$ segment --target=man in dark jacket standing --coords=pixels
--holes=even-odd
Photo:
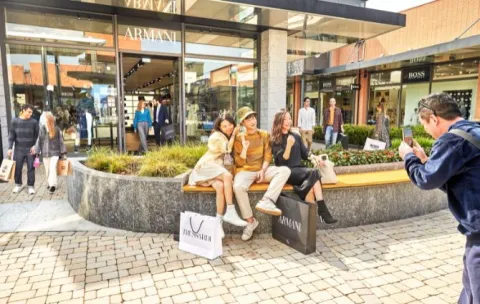
[[[405,167],[412,182],[422,189],[429,190],[438,188],[447,193],[449,208],[459,224],[458,229],[466,238],[466,247],[464,256],[463,289],[458,303],[465,304],[480,304],[480,298],[480,161],[480,128],[476,123],[467,121],[462,118],[460,110],[451,96],[445,93],[432,94],[420,100],[418,106],[420,121],[426,130],[436,141],[428,158],[422,148],[415,141],[412,148],[404,142],[399,147],[400,156],[405,160]]]
[[[327,149],[330,145],[335,145],[337,141],[337,137],[339,132],[344,132],[343,125],[343,118],[342,113],[340,108],[336,107],[336,101],[333,97],[329,101],[329,107],[324,110],[323,117],[323,130],[325,137],[325,144]]]
[[[27,175],[28,179],[27,183],[28,187],[28,193],[32,195],[35,194],[34,186],[35,180],[35,169],[33,165],[35,157],[35,145],[39,132],[39,124],[35,119],[31,118],[33,113],[33,107],[30,105],[23,105],[20,117],[13,119],[11,125],[9,136],[8,156],[11,157],[13,146],[14,148],[13,159],[16,163],[15,174],[15,183],[16,185],[13,190],[14,193],[19,193],[23,188],[22,177],[23,165],[25,161],[27,164]]]
[[[166,140],[165,139],[164,134],[161,134],[161,128],[170,123],[168,109],[166,105],[164,98],[163,100],[159,102],[157,97],[156,99],[154,109],[154,126],[155,138],[157,146],[162,145],[164,145]]]

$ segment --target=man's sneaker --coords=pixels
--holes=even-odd
[[[28,189],[28,194],[30,195],[34,195],[35,193],[34,187],[33,186],[29,186]]]
[[[54,194],[56,189],[56,188],[57,187],[53,186],[49,188],[49,192],[50,194]]]
[[[259,223],[254,217],[254,219],[252,223],[248,223],[246,227],[244,229],[241,238],[243,241],[247,241],[252,237],[254,230],[258,227]]]
[[[244,227],[247,226],[248,223],[240,218],[236,211],[235,207],[233,205],[229,205],[228,207],[227,205],[227,210],[223,218],[224,221],[236,226]]]
[[[255,208],[257,210],[263,213],[274,216],[280,216],[282,213],[282,211],[276,207],[276,205],[272,202],[268,200],[262,200],[258,202]]]
[[[13,193],[17,194],[18,193],[23,190],[24,186],[25,185],[16,185],[13,190]]]

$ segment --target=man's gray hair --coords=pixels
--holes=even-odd
[[[449,94],[445,93],[434,93],[425,97],[420,100],[418,105],[419,113],[422,119],[429,121],[430,115],[434,115],[442,118],[446,120],[453,120],[459,117],[463,117],[457,103]]]

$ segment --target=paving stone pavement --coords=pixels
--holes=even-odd
[[[317,253],[304,255],[274,240],[268,235],[255,235],[252,241],[244,242],[237,236],[226,236],[223,256],[212,261],[181,251],[170,234],[148,234],[120,231],[104,231],[24,232],[0,233],[0,303],[211,303],[265,303],[309,303],[343,304],[356,303],[417,303],[430,304],[455,303],[461,290],[462,257],[465,239],[456,231],[456,224],[449,212],[445,210],[425,216],[392,222],[344,229],[322,230],[317,231]],[[5,184],[0,184],[0,191],[5,191]]]

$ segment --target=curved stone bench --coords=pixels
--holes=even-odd
[[[215,195],[213,189],[196,187],[197,192],[185,185],[187,174],[174,178],[154,178],[129,176],[105,173],[88,168],[78,161],[72,161],[73,175],[68,178],[68,200],[75,211],[86,219],[103,226],[140,232],[173,233],[176,214],[186,210],[211,215],[216,214]],[[440,190],[422,191],[410,183],[404,169],[399,170],[338,175],[339,183],[335,185],[324,185],[324,197],[331,212],[340,222],[329,227],[342,228],[390,221],[422,215],[447,208],[446,196]],[[271,217],[255,211],[254,206],[260,198],[268,185],[254,185],[249,197],[255,214],[260,223],[258,233],[271,233]],[[225,223],[224,228],[226,233],[239,233],[242,229]],[[328,227],[319,222],[317,226],[321,229]],[[292,192],[291,186],[286,185],[285,191]]]

